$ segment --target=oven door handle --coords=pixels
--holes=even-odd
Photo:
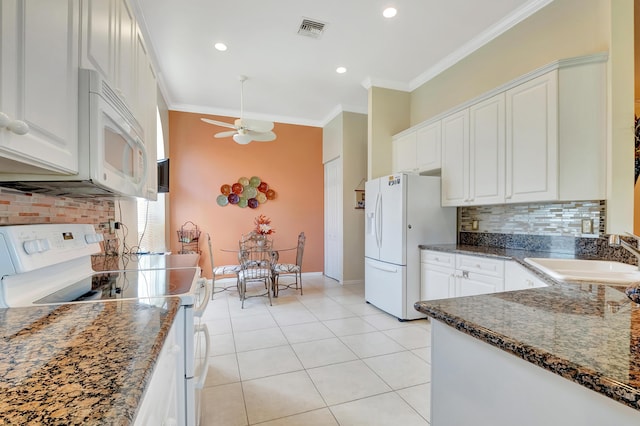
[[[207,376],[207,372],[208,360],[210,348],[210,337],[208,329],[206,324],[199,324],[195,326],[194,332],[195,331],[194,335],[197,335],[199,333],[204,333],[205,341],[205,354],[203,358],[204,362],[202,369],[201,367],[200,375],[194,377],[195,383],[195,389],[203,389],[205,381]]]
[[[199,281],[198,286],[205,288],[205,293],[203,298],[201,302],[198,306],[194,308],[194,317],[201,317],[205,310],[211,297],[211,289],[207,282],[206,278],[201,278],[197,280]]]

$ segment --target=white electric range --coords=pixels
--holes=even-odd
[[[91,224],[41,224],[37,225],[13,225],[0,227],[0,307],[5,308],[34,306],[48,304],[83,303],[107,303],[120,300],[136,300],[143,303],[162,305],[162,297],[179,297],[181,307],[173,324],[178,326],[184,358],[177,367],[177,373],[183,380],[178,381],[179,398],[185,402],[180,405],[178,424],[195,425],[199,423],[199,394],[206,377],[206,363],[209,348],[208,331],[199,319],[207,305],[210,295],[206,281],[200,278],[200,269],[196,267],[178,266],[181,262],[171,260],[171,256],[139,256],[131,262],[126,261],[119,264],[123,269],[95,272],[91,265],[91,256],[101,252],[102,234],[97,233]]]

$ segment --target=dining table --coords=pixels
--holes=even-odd
[[[270,258],[273,259],[272,263],[277,263],[278,259],[279,261],[280,252],[283,252],[297,250],[297,247],[278,248],[271,245],[266,245],[262,247],[257,246],[252,247],[252,250],[269,251],[271,252]],[[239,253],[242,249],[239,247],[235,248],[220,248],[219,250],[223,252],[232,253]],[[273,297],[278,297],[278,290],[277,286],[273,285],[272,288]]]

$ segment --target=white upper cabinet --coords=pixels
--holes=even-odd
[[[427,126],[425,126],[393,139],[393,172],[425,173],[429,173],[440,169],[441,163],[441,123],[438,121]]]
[[[81,55],[80,63],[82,67],[96,70],[110,83],[129,108],[133,111],[137,96],[136,68],[137,29],[136,19],[127,0],[84,0],[82,4],[83,12]]]
[[[506,120],[507,124],[506,169],[506,201],[513,203],[536,201],[556,200],[558,196],[557,174],[558,170],[558,91],[557,70],[522,84],[506,92]]]
[[[469,108],[470,124],[469,153],[469,203],[474,205],[503,203],[505,191],[505,96],[503,92]]]
[[[395,139],[392,143],[393,155],[392,159],[393,165],[393,173],[405,172],[414,173],[418,172],[417,171],[416,150],[417,136],[415,131]]]
[[[134,110],[135,99],[137,94],[136,89],[136,71],[135,67],[136,61],[136,29],[137,29],[135,17],[131,8],[126,0],[117,0],[117,12],[116,51],[116,73],[114,83],[118,93],[130,109]]]
[[[139,118],[140,123],[144,130],[144,138],[148,161],[145,198],[152,200],[157,200],[157,93],[156,78],[140,31],[138,31],[136,41],[136,67],[137,95],[135,99],[134,110],[135,115]]]
[[[32,0],[28,1],[3,0],[0,4],[0,37],[2,41],[0,49],[0,168],[3,172],[16,173],[20,172],[72,174],[77,172],[78,160],[78,43],[80,19],[79,3],[75,1]]]
[[[451,206],[504,203],[505,179],[505,111],[504,92],[442,119],[442,206]]]
[[[82,3],[83,14],[82,25],[81,67],[98,71],[107,81],[111,82],[115,81],[116,37],[117,26],[116,19],[116,4],[114,0],[84,0]]]
[[[442,179],[442,189],[441,193],[442,201],[442,206],[457,206],[467,204],[469,200],[469,110],[465,109],[456,113],[450,115],[442,119],[442,169],[441,173]]]
[[[418,172],[430,172],[441,168],[441,122],[437,121],[429,125],[421,128],[416,131],[416,156],[415,154]]]

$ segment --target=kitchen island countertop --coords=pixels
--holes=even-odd
[[[146,386],[152,375],[155,363],[180,305],[178,297],[157,299],[116,301],[100,303],[84,303],[22,308],[0,309],[0,323],[2,331],[0,346],[0,424],[129,425],[134,420]]]
[[[640,305],[631,302],[624,293],[625,286],[591,282],[569,283],[559,282],[546,277],[549,287],[448,299],[416,302],[415,308],[429,316],[478,339],[635,409],[640,411]],[[421,246],[419,248],[467,254],[493,256],[523,263],[524,257],[574,257],[569,255],[559,255],[477,246],[444,245],[440,246]]]

